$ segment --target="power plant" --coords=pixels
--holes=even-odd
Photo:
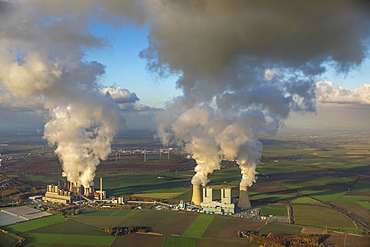
[[[41,200],[52,202],[55,203],[59,203],[68,204],[73,202],[73,201],[97,199],[102,200],[106,199],[106,192],[102,188],[102,177],[100,180],[100,190],[95,191],[94,186],[85,187],[80,185],[76,183],[70,182],[66,180],[58,180],[58,185],[47,185],[45,196]]]
[[[203,188],[203,202],[201,202],[201,208],[202,206],[201,212],[211,214],[215,214],[230,215],[235,213],[235,206],[231,201],[231,188],[225,188],[221,189],[221,202],[213,200],[213,188],[209,187],[205,187],[207,188]]]
[[[100,177],[99,190],[95,190],[94,186],[85,187],[75,183],[67,181],[66,179],[62,180],[58,180],[58,185],[47,185],[46,193],[42,200],[57,203],[68,204],[84,200],[90,202],[106,200],[106,191],[103,190],[103,178]],[[232,201],[232,197],[231,188],[222,188],[220,192],[220,200],[214,200],[214,191],[212,187],[206,187],[202,188],[201,185],[194,184],[193,187],[191,204],[183,203],[181,209],[186,209],[195,210],[199,212],[210,214],[215,214],[230,215],[235,213],[235,205]],[[249,200],[247,186],[240,186],[238,206],[241,210],[251,208],[251,204]],[[124,204],[125,202],[123,197],[119,197],[110,201],[114,203]]]
[[[204,213],[217,214],[235,214],[235,206],[232,202],[231,188],[225,188],[221,189],[221,201],[213,201],[213,187],[207,187],[201,188],[201,185],[193,185],[193,189],[191,203],[195,206],[201,207],[200,211]],[[241,209],[250,209],[251,205],[248,194],[247,186],[240,186],[238,206]]]

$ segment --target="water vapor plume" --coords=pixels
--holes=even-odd
[[[96,62],[85,60],[85,51],[106,45],[106,40],[95,36],[88,30],[88,24],[109,23],[118,28],[127,24],[147,27],[149,46],[139,54],[146,60],[148,69],[162,77],[169,75],[178,75],[177,87],[183,90],[183,95],[175,99],[158,118],[158,135],[164,144],[173,143],[184,147],[197,161],[196,174],[192,183],[205,185],[208,181],[208,174],[219,167],[221,159],[236,160],[242,169],[243,183],[249,185],[254,181],[255,167],[259,160],[262,147],[258,140],[259,135],[273,135],[292,111],[300,112],[315,111],[315,83],[328,67],[333,67],[339,72],[345,73],[362,63],[369,53],[370,21],[369,2],[364,0],[343,1],[331,0],[322,1],[270,0],[196,0],[182,1],[176,0],[128,1],[112,0],[108,1],[88,0],[72,1],[24,0],[0,1],[0,71],[1,85],[16,94],[26,97],[40,97],[50,114],[51,122],[46,126],[47,134],[49,128],[60,127],[60,133],[65,133],[58,121],[66,122],[76,135],[77,144],[87,140],[92,145],[78,151],[95,165],[97,159],[102,159],[109,150],[96,154],[95,137],[107,144],[116,130],[119,120],[113,107],[102,108],[111,110],[102,115],[98,102],[108,106],[110,101],[98,92],[99,78],[104,72],[104,66]],[[130,93],[115,89],[116,100],[132,105],[120,106],[122,110],[129,108],[139,110],[143,107],[137,104],[137,97],[125,98]],[[63,146],[58,152],[69,149],[68,141],[45,135],[51,141]],[[87,112],[92,112],[91,120],[74,121],[74,114],[83,116]],[[89,167],[66,173],[81,180],[81,171]],[[87,174],[93,174],[93,166]]]
[[[206,185],[207,174],[218,168],[221,159],[236,160],[241,169],[242,177],[241,185],[250,186],[255,180],[255,169],[261,156],[262,144],[257,140],[260,135],[273,136],[292,111],[301,112],[315,112],[315,83],[328,67],[334,67],[339,73],[344,73],[361,64],[369,52],[370,14],[368,1],[302,1],[286,0],[282,1],[222,0],[203,0],[185,1],[168,0],[159,2],[155,6],[159,14],[151,20],[150,43],[148,48],[140,53],[148,62],[148,69],[162,76],[173,74],[180,75],[176,85],[182,89],[184,94],[167,107],[167,115],[162,114],[158,118],[158,135],[165,145],[172,143],[184,147],[197,162],[193,183]]]
[[[101,160],[105,159],[111,150],[110,145],[122,122],[118,114],[119,109],[112,99],[99,92],[98,78],[104,73],[104,66],[97,62],[85,60],[84,50],[100,47],[104,42],[90,33],[85,24],[84,17],[72,16],[51,16],[37,7],[37,1],[33,3],[29,1],[16,1],[8,2],[0,1],[0,79],[1,85],[15,95],[27,99],[37,99],[49,113],[46,118],[44,138],[52,145],[56,145],[56,151],[63,166],[63,175],[70,181],[86,187],[90,186],[95,174],[96,167]]]

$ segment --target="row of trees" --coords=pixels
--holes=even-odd
[[[304,234],[296,235],[288,235],[282,234],[270,233],[266,236],[263,236],[254,234],[250,234],[249,238],[252,243],[258,244],[267,247],[317,247],[326,246],[322,243],[320,243],[322,237],[317,235],[308,235]]]

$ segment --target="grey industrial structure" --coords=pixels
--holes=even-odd
[[[46,193],[42,200],[51,202],[56,203],[68,204],[76,201],[84,199],[88,200],[93,199],[98,199],[102,200],[106,199],[106,192],[102,188],[102,178],[100,178],[100,190],[95,191],[94,186],[84,187],[76,183],[71,182],[67,181],[58,181],[58,185],[47,185]]]
[[[221,189],[221,201],[214,201],[213,198],[213,188],[209,187],[205,187],[207,188],[203,188],[203,200],[200,204],[201,208],[201,212],[209,214],[218,214],[227,215],[234,214],[235,212],[235,206],[231,201],[231,188],[225,188]]]

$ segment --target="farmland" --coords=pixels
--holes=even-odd
[[[333,132],[296,132],[282,133],[273,138],[260,140],[264,146],[261,162],[257,168],[258,174],[257,181],[249,189],[249,195],[253,206],[261,206],[262,214],[287,216],[287,205],[291,205],[295,225],[249,221],[243,219],[217,216],[202,215],[202,222],[198,222],[198,214],[189,212],[121,210],[103,210],[81,209],[81,214],[67,219],[55,215],[27,225],[20,224],[6,227],[10,231],[25,236],[31,242],[47,246],[48,237],[59,232],[66,236],[73,235],[80,236],[93,235],[102,239],[102,246],[117,246],[126,241],[138,242],[136,246],[152,241],[161,246],[168,246],[174,242],[190,246],[207,246],[223,239],[235,240],[235,247],[244,240],[233,239],[238,230],[257,230],[264,234],[271,232],[294,234],[309,226],[319,229],[337,230],[347,233],[362,233],[343,212],[347,212],[370,223],[370,137],[368,133]],[[179,150],[173,150],[169,159],[163,154],[148,154],[146,163],[143,162],[143,155],[139,154],[117,156],[117,150],[122,150],[126,147],[153,150],[161,148],[159,143],[150,139],[152,135],[144,134],[137,139],[132,136],[122,136],[129,139],[117,138],[113,146],[114,152],[98,166],[96,177],[103,177],[104,188],[110,196],[119,196],[123,195],[127,198],[144,197],[176,203],[180,200],[190,201],[191,195],[190,179],[194,174],[194,164],[189,163]],[[15,190],[1,190],[7,201],[23,198],[18,195],[23,189],[33,193],[51,183],[55,183],[61,176],[60,163],[45,142],[36,140],[31,135],[25,135],[18,141],[7,135],[3,142],[9,145],[0,147],[3,158],[12,155],[11,165],[1,168],[0,175],[18,186]],[[231,187],[233,197],[238,197],[238,187],[241,175],[239,167],[233,162],[222,162],[221,169],[209,175],[210,184],[214,189],[214,199],[220,199],[220,188]],[[114,237],[106,235],[102,229],[112,226],[147,226],[151,232],[163,234],[163,236],[124,236]],[[342,242],[351,237],[334,236],[327,241],[337,238]],[[31,159],[22,159],[30,154]]]
[[[287,216],[287,209],[286,205],[265,205],[261,207],[262,213],[262,214],[267,215]]]

